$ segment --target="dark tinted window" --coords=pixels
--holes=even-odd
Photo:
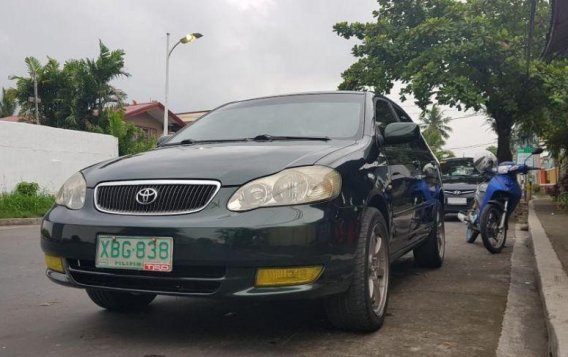
[[[398,117],[401,122],[410,122],[412,121],[410,117],[402,110],[399,108],[395,106],[394,105],[394,109]]]
[[[191,126],[180,132],[168,142],[169,144],[178,142],[186,139],[198,140],[238,139],[250,138],[263,134],[275,136],[326,136],[332,138],[353,138],[361,135],[364,115],[364,108],[365,96],[356,94],[324,94],[322,95],[302,95],[286,96],[251,100],[230,104],[211,112]]]
[[[393,112],[389,103],[381,99],[377,99],[375,103],[375,120],[379,127],[383,129],[389,124],[398,121],[396,117]]]

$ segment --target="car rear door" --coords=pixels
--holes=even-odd
[[[413,207],[413,211],[409,227],[409,243],[412,244],[419,240],[429,233],[434,222],[434,208],[437,198],[437,192],[440,190],[441,184],[439,180],[439,164],[421,135],[418,139],[407,144],[410,149],[410,155],[412,158],[412,177],[414,186],[411,193],[411,199]],[[402,122],[412,122],[409,116],[399,107],[394,104],[393,108]]]

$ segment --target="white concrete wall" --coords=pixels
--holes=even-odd
[[[104,160],[118,156],[118,138],[108,135],[69,130],[23,123],[6,122],[0,121],[0,192],[11,192],[20,181],[37,182],[42,189],[50,193],[56,193],[68,177],[83,168]]]

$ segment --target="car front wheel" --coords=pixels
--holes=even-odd
[[[368,208],[364,214],[362,221],[362,227],[358,241],[355,263],[353,280],[348,291],[342,294],[329,297],[326,301],[326,310],[329,321],[337,328],[354,331],[369,332],[378,330],[383,324],[388,303],[390,270],[388,230],[383,216],[376,208]]]
[[[111,311],[137,311],[141,310],[150,304],[155,299],[156,295],[154,294],[143,294],[124,292],[112,291],[90,288],[85,290],[92,301],[99,306]]]

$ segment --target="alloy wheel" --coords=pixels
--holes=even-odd
[[[369,297],[372,304],[373,311],[379,316],[384,310],[387,299],[387,294],[389,279],[389,259],[386,247],[387,241],[379,234],[377,225],[373,229],[369,250],[368,265],[368,283]]]

